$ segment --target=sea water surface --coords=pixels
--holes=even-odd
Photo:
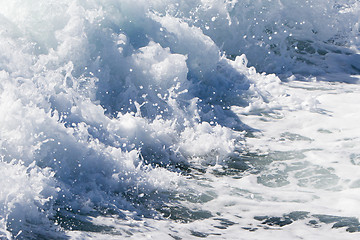
[[[301,239],[359,239],[360,226],[360,0],[162,0],[66,0],[60,1],[0,0],[0,239]]]

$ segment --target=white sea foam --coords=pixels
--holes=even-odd
[[[119,235],[160,238],[199,236],[236,238],[241,230],[245,237],[261,239],[265,235],[264,226],[280,224],[270,217],[282,217],[295,211],[305,211],[309,213],[276,235],[280,237],[307,237],[326,232],[326,221],[341,224],[353,231],[360,231],[355,220],[340,217],[359,217],[351,212],[357,205],[357,194],[353,190],[360,186],[357,171],[360,155],[356,134],[358,114],[354,112],[359,93],[357,85],[331,84],[326,82],[357,83],[360,69],[359,46],[359,1],[221,1],[217,0],[165,1],[92,0],[64,1],[0,1],[0,168],[2,172],[0,184],[0,238],[30,239],[45,238],[115,238]],[[304,230],[312,219],[317,222],[311,231],[310,235]],[[345,228],[331,231],[340,236]],[[307,80],[298,86],[295,80]]]

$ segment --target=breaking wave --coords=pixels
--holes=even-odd
[[[316,75],[327,73],[360,74],[359,43],[360,1],[296,1],[269,0],[265,1],[207,0],[185,1],[133,1],[123,0],[33,1],[1,1],[0,18],[0,167],[2,171],[0,197],[0,237],[26,239],[65,237],[63,229],[84,231],[88,228],[79,216],[114,215],[126,219],[135,219],[141,217],[162,218],[161,207],[173,201],[171,196],[179,192],[190,192],[186,174],[188,169],[225,166],[243,150],[247,131],[257,127],[244,125],[233,111],[234,107],[246,114],[256,114],[282,108],[281,104],[290,103],[296,110],[304,107],[303,101],[288,96],[280,87],[283,76],[289,77],[293,74]],[[69,220],[76,215],[76,221]]]

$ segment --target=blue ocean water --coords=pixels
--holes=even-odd
[[[196,0],[192,1],[154,0],[110,0],[42,1],[1,1],[0,18],[0,167],[0,239],[120,239],[125,238],[194,239],[198,238],[221,239],[335,239],[358,238],[359,230],[360,144],[359,128],[360,72],[360,2],[337,0]]]

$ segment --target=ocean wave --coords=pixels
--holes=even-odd
[[[234,112],[246,114],[266,113],[283,107],[282,102],[290,103],[294,109],[305,108],[302,100],[290,96],[279,87],[282,83],[277,75],[257,72],[284,74],[317,74],[326,72],[359,73],[358,36],[358,1],[307,1],[303,3],[299,1],[142,1],[115,0],[103,1],[19,1],[1,2],[0,19],[0,154],[1,158],[0,167],[4,173],[1,178],[0,237],[12,238],[64,237],[62,230],[86,229],[86,221],[70,222],[71,216],[109,215],[114,214],[124,219],[145,216],[152,218],[161,217],[159,206],[171,202],[175,193],[187,192],[186,169],[210,166],[225,166],[243,150],[246,130],[256,131],[256,126],[245,126]],[[317,103],[309,101],[306,108],[313,108]]]

